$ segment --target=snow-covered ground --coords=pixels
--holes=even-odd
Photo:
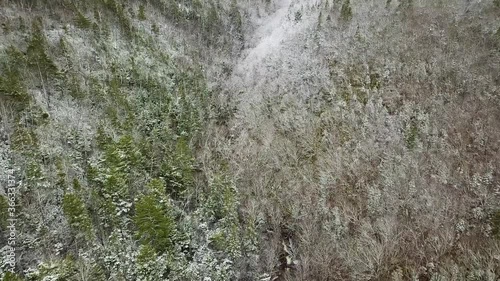
[[[315,24],[317,18],[316,13],[307,13],[306,6],[316,5],[310,1],[299,1],[283,0],[276,4],[275,11],[264,17],[251,19],[255,26],[253,34],[249,35],[245,45],[249,47],[243,51],[236,63],[228,85],[231,92],[237,95],[240,113],[244,116],[246,111],[253,110],[251,105],[259,105],[264,97],[290,86],[290,81],[301,79],[301,75],[306,72],[303,68],[308,63],[308,59],[304,52],[305,35]],[[295,21],[294,14],[300,10],[303,17],[299,21]]]

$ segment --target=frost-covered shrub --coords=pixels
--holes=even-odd
[[[75,25],[80,28],[83,29],[90,29],[92,26],[92,22],[83,14],[79,11],[78,10],[77,15],[75,21]]]
[[[500,239],[500,210],[498,210],[494,212],[491,219],[492,230],[492,234],[499,239]]]
[[[136,258],[137,274],[137,280],[151,281],[156,280],[164,280],[168,278],[172,278],[173,279],[170,273],[171,271],[171,267],[168,256],[172,254],[166,253],[158,255],[154,249],[149,244],[145,244],[140,247],[139,252]]]
[[[9,46],[6,51],[6,57],[2,61],[0,65],[0,70],[2,74],[0,77],[0,98],[6,102],[10,97],[17,101],[24,105],[31,99],[26,90],[23,82],[22,67],[25,63],[25,57],[18,49],[13,46]]]
[[[344,21],[349,21],[351,20],[353,16],[352,13],[352,9],[349,0],[345,0],[345,1],[342,6],[340,13],[341,19]]]
[[[8,201],[6,197],[2,195],[0,195],[0,229],[4,230],[7,225],[8,214],[9,214],[8,210],[9,206]]]
[[[139,6],[138,19],[142,21],[146,20],[145,10],[145,6],[142,4],[140,5]]]

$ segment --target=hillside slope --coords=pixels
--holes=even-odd
[[[492,280],[500,279],[500,4],[499,0],[457,1],[395,0],[353,1],[268,0],[264,1],[154,0],[30,1],[1,1],[0,6],[0,174],[1,280]]]

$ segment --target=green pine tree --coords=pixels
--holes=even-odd
[[[340,16],[343,21],[347,22],[351,20],[353,15],[352,13],[352,9],[350,5],[350,0],[346,0],[343,4],[341,8],[341,14]]]
[[[72,193],[68,193],[64,195],[62,205],[64,214],[65,214],[71,227],[78,231],[90,236],[91,234],[92,226],[91,221],[84,203],[79,197],[78,195]]]
[[[142,3],[139,7],[138,19],[142,21],[146,20],[145,9],[145,7]]]
[[[142,243],[151,245],[159,253],[169,250],[173,244],[173,238],[175,231],[175,223],[173,218],[172,218],[168,208],[164,204],[166,203],[161,204],[157,201],[154,195],[145,195],[136,203],[136,210],[134,220],[137,229],[136,236]]]

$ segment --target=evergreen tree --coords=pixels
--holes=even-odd
[[[146,20],[145,9],[145,7],[142,3],[139,7],[138,19],[142,21]]]
[[[173,237],[175,230],[175,223],[169,212],[168,208],[158,202],[155,196],[153,194],[142,197],[136,204],[136,214],[134,219],[137,229],[137,237],[142,243],[149,244],[159,253],[166,251],[172,247]]]
[[[347,22],[351,20],[353,15],[352,14],[352,10],[350,4],[350,0],[346,0],[343,4],[341,10],[341,14],[340,16],[343,21]]]

